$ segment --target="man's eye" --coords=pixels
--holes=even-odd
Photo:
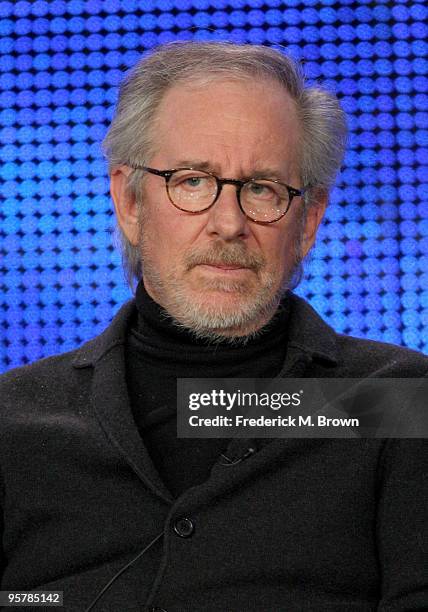
[[[180,188],[188,190],[195,190],[207,187],[207,178],[200,176],[184,176],[182,177],[177,177],[175,185]]]
[[[262,198],[267,199],[274,197],[275,193],[273,189],[266,185],[259,183],[250,183],[250,191],[251,195]]]
[[[200,186],[204,179],[201,177],[190,177],[185,179],[184,178],[184,183],[189,186],[192,187],[196,187]]]
[[[253,193],[264,193],[262,192],[266,189],[264,185],[259,184],[255,183],[256,184],[252,184],[252,189]]]

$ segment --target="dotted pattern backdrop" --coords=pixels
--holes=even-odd
[[[428,203],[427,4],[421,0],[368,1],[264,0],[16,0],[0,2],[0,371],[73,348],[102,330],[130,294],[123,279],[119,254],[111,242],[113,219],[100,143],[111,118],[120,79],[141,55],[158,44],[179,39],[222,39],[284,47],[294,56],[303,60],[308,80],[319,80],[338,94],[349,117],[351,136],[346,161],[300,291],[338,331],[409,346],[428,353]]]

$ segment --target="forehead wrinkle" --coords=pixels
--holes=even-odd
[[[175,168],[185,168],[187,167],[209,172],[217,172],[219,168],[218,165],[209,161],[196,158],[188,158],[182,159],[173,163]]]

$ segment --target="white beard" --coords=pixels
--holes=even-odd
[[[278,287],[277,275],[266,270],[266,262],[263,256],[249,253],[246,247],[241,241],[228,244],[219,241],[202,250],[194,249],[184,256],[184,272],[173,265],[165,277],[161,278],[150,257],[150,250],[142,234],[139,246],[143,262],[143,276],[146,288],[152,298],[162,306],[177,326],[190,330],[198,337],[213,342],[224,342],[244,344],[258,333],[273,317],[284,294],[289,288],[296,266],[285,276]],[[196,291],[185,278],[200,263],[208,264],[241,265],[252,270],[251,276],[249,280],[208,277],[202,275]],[[218,300],[213,292],[220,292],[224,294],[224,301]]]

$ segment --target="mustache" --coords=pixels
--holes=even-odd
[[[198,265],[204,264],[211,265],[217,265],[234,266],[251,269],[257,272],[265,266],[266,261],[262,254],[249,253],[247,247],[241,243],[234,243],[230,245],[215,243],[207,249],[194,249],[185,256],[185,264],[188,270]]]

